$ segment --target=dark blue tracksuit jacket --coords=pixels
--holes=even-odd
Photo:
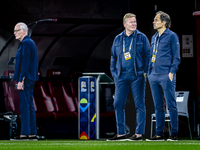
[[[30,80],[34,81],[38,80],[38,73],[37,56],[37,50],[34,42],[28,35],[24,37],[24,39],[20,42],[16,55],[15,66],[15,70],[13,78],[13,80],[20,82],[22,82],[22,80],[24,77]]]
[[[136,43],[134,42],[133,41],[132,49],[130,53],[134,53],[134,59],[133,57],[134,65],[134,71],[136,76],[139,76],[144,73],[147,73],[148,69],[149,58],[149,54],[150,48],[148,38],[144,34],[137,30],[136,31],[136,39],[137,39]],[[123,40],[124,32],[121,33],[115,37],[112,47],[111,52],[110,70],[113,77],[117,78],[119,77],[121,73],[122,57],[124,57],[123,52]],[[133,51],[133,47],[135,47],[134,50],[136,51]]]
[[[154,65],[156,74],[169,74],[170,72],[175,75],[178,69],[178,65],[180,64],[180,48],[178,36],[173,32],[169,29],[167,28],[159,39],[159,44],[157,50],[156,59]],[[150,75],[152,70],[153,64],[151,61],[152,56],[153,52],[154,43],[155,35],[159,33],[157,33],[152,37],[151,42],[150,61],[148,72],[148,75]]]

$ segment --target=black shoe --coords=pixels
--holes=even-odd
[[[178,138],[174,136],[170,136],[167,140],[168,141],[178,141]]]
[[[136,137],[138,136],[134,135],[126,140],[131,141],[142,141],[142,136],[140,137]]]
[[[27,136],[23,137],[17,136],[16,137],[9,139],[12,141],[29,141],[29,137]]]
[[[113,138],[110,138],[106,140],[109,141],[126,141],[127,139],[126,140],[126,135],[118,137],[117,136],[116,134]]]
[[[28,138],[30,139],[28,140],[34,141],[38,141],[39,137],[38,139],[38,136],[33,136]]]
[[[165,141],[163,137],[161,136],[159,136],[155,135],[155,136],[149,139],[146,139],[146,141]]]

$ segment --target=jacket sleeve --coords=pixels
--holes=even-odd
[[[145,64],[144,73],[147,73],[148,75],[148,69],[150,54],[150,44],[148,39],[145,35],[144,46],[144,51],[145,57],[144,55],[145,59]]]
[[[170,72],[173,74],[177,74],[176,73],[178,69],[178,65],[180,64],[180,46],[178,36],[175,34],[174,33],[171,37],[171,41],[172,55],[172,60]]]
[[[21,69],[19,77],[19,82],[22,82],[23,78],[27,76],[25,75],[27,75],[30,63],[30,53],[31,55],[30,50],[30,46],[28,42],[29,41],[24,41],[21,46],[22,46],[21,57],[21,67],[20,67]]]
[[[115,71],[116,61],[115,49],[115,45],[114,47],[116,38],[115,39],[112,46],[111,50],[111,54],[110,65],[110,70],[113,77],[114,77],[115,72],[114,74]]]

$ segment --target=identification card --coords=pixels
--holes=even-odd
[[[152,55],[152,60],[150,61],[154,63],[156,58],[156,55]]]
[[[131,57],[130,52],[126,52],[128,53],[124,53],[125,60],[127,60],[131,59]]]

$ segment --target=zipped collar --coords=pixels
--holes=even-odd
[[[125,32],[125,30],[118,35],[120,36],[124,36]],[[136,32],[137,35],[142,33],[136,29],[134,32]],[[132,35],[133,35],[133,34],[132,33]]]
[[[162,34],[162,35],[165,34],[169,34],[170,30],[171,29],[167,28],[166,29]],[[154,35],[154,36],[158,34],[158,30]]]

